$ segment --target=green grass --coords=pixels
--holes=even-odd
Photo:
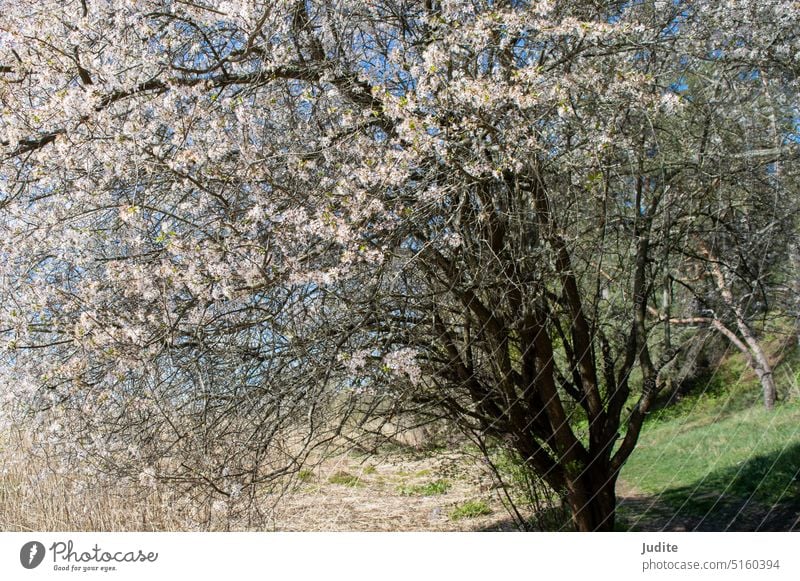
[[[636,448],[621,473],[620,481],[646,497],[647,513],[636,514],[638,504],[623,504],[619,513],[623,524],[630,516],[632,526],[659,526],[659,518],[687,527],[704,526],[708,530],[755,530],[763,526],[777,527],[769,530],[783,530],[791,526],[800,502],[800,392],[798,388],[800,351],[783,336],[766,337],[763,343],[773,361],[779,400],[774,412],[764,410],[760,383],[740,353],[730,351],[713,371],[697,380],[678,398],[663,398],[647,418]]]
[[[307,469],[303,469],[298,472],[298,479],[302,482],[307,483],[313,481],[315,477],[313,471]]]
[[[445,494],[451,487],[450,482],[444,479],[440,479],[425,484],[411,485],[402,485],[398,487],[399,494],[407,496],[432,496]]]
[[[362,485],[358,477],[344,471],[338,471],[329,477],[328,482],[332,484],[354,487]]]
[[[492,511],[488,505],[483,500],[471,500],[457,506],[448,514],[452,520],[456,520],[467,519],[490,514]]]
[[[687,417],[696,418],[700,423],[725,417],[731,414],[756,407],[762,402],[761,388],[757,379],[747,366],[743,357],[739,353],[726,357],[713,373],[697,379],[689,392],[678,399],[663,399],[659,401],[648,418],[648,423],[666,422]]]
[[[763,404],[761,386],[753,370],[747,365],[745,356],[729,345],[726,354],[715,368],[703,376],[694,379],[681,397],[670,399],[669,394],[664,394],[656,403],[648,419],[648,423],[674,420],[688,416],[697,416],[701,422],[728,416]],[[786,401],[798,401],[800,394],[800,350],[796,345],[792,322],[778,327],[781,332],[768,334],[761,340],[762,347],[766,350],[772,362],[779,400]],[[635,404],[638,393],[634,393],[629,402],[631,406]]]
[[[777,406],[773,412],[766,411],[757,403],[745,409],[736,409],[736,405],[715,408],[705,404],[694,407],[691,414],[681,415],[667,414],[645,426],[636,449],[622,471],[621,478],[640,491],[659,496],[662,501],[681,510],[686,514],[701,515],[721,505],[756,501],[768,505],[778,502],[799,502],[800,494],[800,405],[796,402],[787,402]]]

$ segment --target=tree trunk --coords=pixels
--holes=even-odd
[[[714,319],[711,325],[732,342],[744,355],[748,365],[756,374],[761,384],[765,408],[769,410],[773,409],[777,397],[772,368],[762,347],[749,328],[743,321],[738,321],[738,327],[744,338],[744,342],[732,331],[725,326],[720,320]]]
[[[613,531],[615,527],[615,519],[616,499],[615,488],[617,476],[611,474],[610,467],[604,465],[588,469],[568,484],[567,500],[572,516],[572,521],[577,531],[582,532],[605,531]]]
[[[709,266],[718,291],[724,302],[728,306],[735,318],[737,328],[744,341],[744,343],[718,319],[714,319],[714,326],[727,337],[745,354],[749,366],[753,369],[760,381],[764,398],[765,409],[773,410],[776,399],[776,390],[772,368],[764,351],[747,322],[744,312],[736,302],[726,280],[719,262],[707,246],[701,244],[701,249],[709,259]]]
[[[794,241],[790,246],[790,252],[789,254],[792,271],[791,278],[792,300],[790,309],[794,311],[797,346],[800,347],[800,243]]]
[[[768,410],[773,410],[777,396],[772,368],[762,347],[752,334],[747,334],[745,339],[752,354],[753,366],[755,372],[758,377],[762,387],[765,408]]]

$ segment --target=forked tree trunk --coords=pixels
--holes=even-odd
[[[745,356],[748,364],[756,374],[761,384],[765,408],[769,410],[773,409],[777,398],[777,394],[772,368],[764,351],[748,323],[741,308],[736,302],[729,287],[719,262],[716,257],[706,245],[701,244],[701,249],[709,260],[709,266],[718,292],[726,305],[734,315],[737,329],[744,342],[732,331],[716,318],[713,322],[713,326],[728,338]]]
[[[748,367],[754,371],[761,384],[764,403],[766,409],[773,409],[777,398],[777,394],[772,367],[764,350],[760,343],[745,321],[739,320],[737,327],[745,339],[740,338],[734,331],[730,329],[719,319],[710,317],[691,317],[670,319],[671,324],[688,325],[709,324],[732,343],[744,356]]]
[[[726,327],[720,320],[714,319],[711,325],[727,338],[742,352],[746,359],[748,366],[756,373],[761,385],[765,409],[773,410],[777,397],[777,392],[771,365],[761,345],[744,321],[737,320],[739,330],[743,337],[744,342],[731,330]]]

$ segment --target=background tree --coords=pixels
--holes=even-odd
[[[753,63],[768,63],[787,99],[796,94],[794,4],[603,2],[225,2],[214,6],[182,1],[90,2],[37,3],[32,15],[13,4],[0,16],[4,162],[2,168],[6,359],[25,394],[71,443],[120,473],[206,486],[216,494],[238,494],[295,468],[307,452],[339,435],[347,421],[398,411],[446,419],[484,441],[498,442],[520,457],[529,471],[565,497],[577,530],[613,530],[616,477],[635,445],[646,414],[661,386],[661,371],[680,348],[662,348],[664,319],[649,314],[666,281],[664,274],[701,197],[704,157],[737,154],[734,141],[709,139],[696,150],[671,121],[690,99],[674,86],[693,62],[709,63],[730,92],[748,85]],[[726,114],[759,121],[754,101],[742,98]]]
[[[791,86],[786,83],[795,73],[768,58],[758,61],[732,59],[738,75],[734,92],[727,74],[716,62],[738,42],[738,37],[720,39],[711,63],[699,62],[683,68],[676,86],[687,105],[672,121],[684,153],[696,151],[696,165],[686,168],[672,186],[694,193],[686,197],[691,206],[684,206],[683,228],[676,239],[676,261],[671,267],[671,276],[678,287],[669,292],[689,292],[696,305],[673,323],[707,325],[720,333],[743,353],[748,364],[760,379],[766,408],[773,409],[776,397],[776,388],[772,367],[759,338],[758,328],[764,329],[766,321],[786,310],[774,308],[785,299],[788,279],[785,271],[797,215],[797,200],[793,188],[796,172],[786,163],[794,157],[793,133],[797,112]]]

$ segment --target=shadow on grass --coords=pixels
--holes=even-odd
[[[657,495],[649,496],[631,496],[620,498],[618,504],[620,530],[773,531],[785,531],[800,530],[800,443],[795,443],[772,453],[753,457],[739,464],[712,472],[702,479],[690,485],[668,489]]]

